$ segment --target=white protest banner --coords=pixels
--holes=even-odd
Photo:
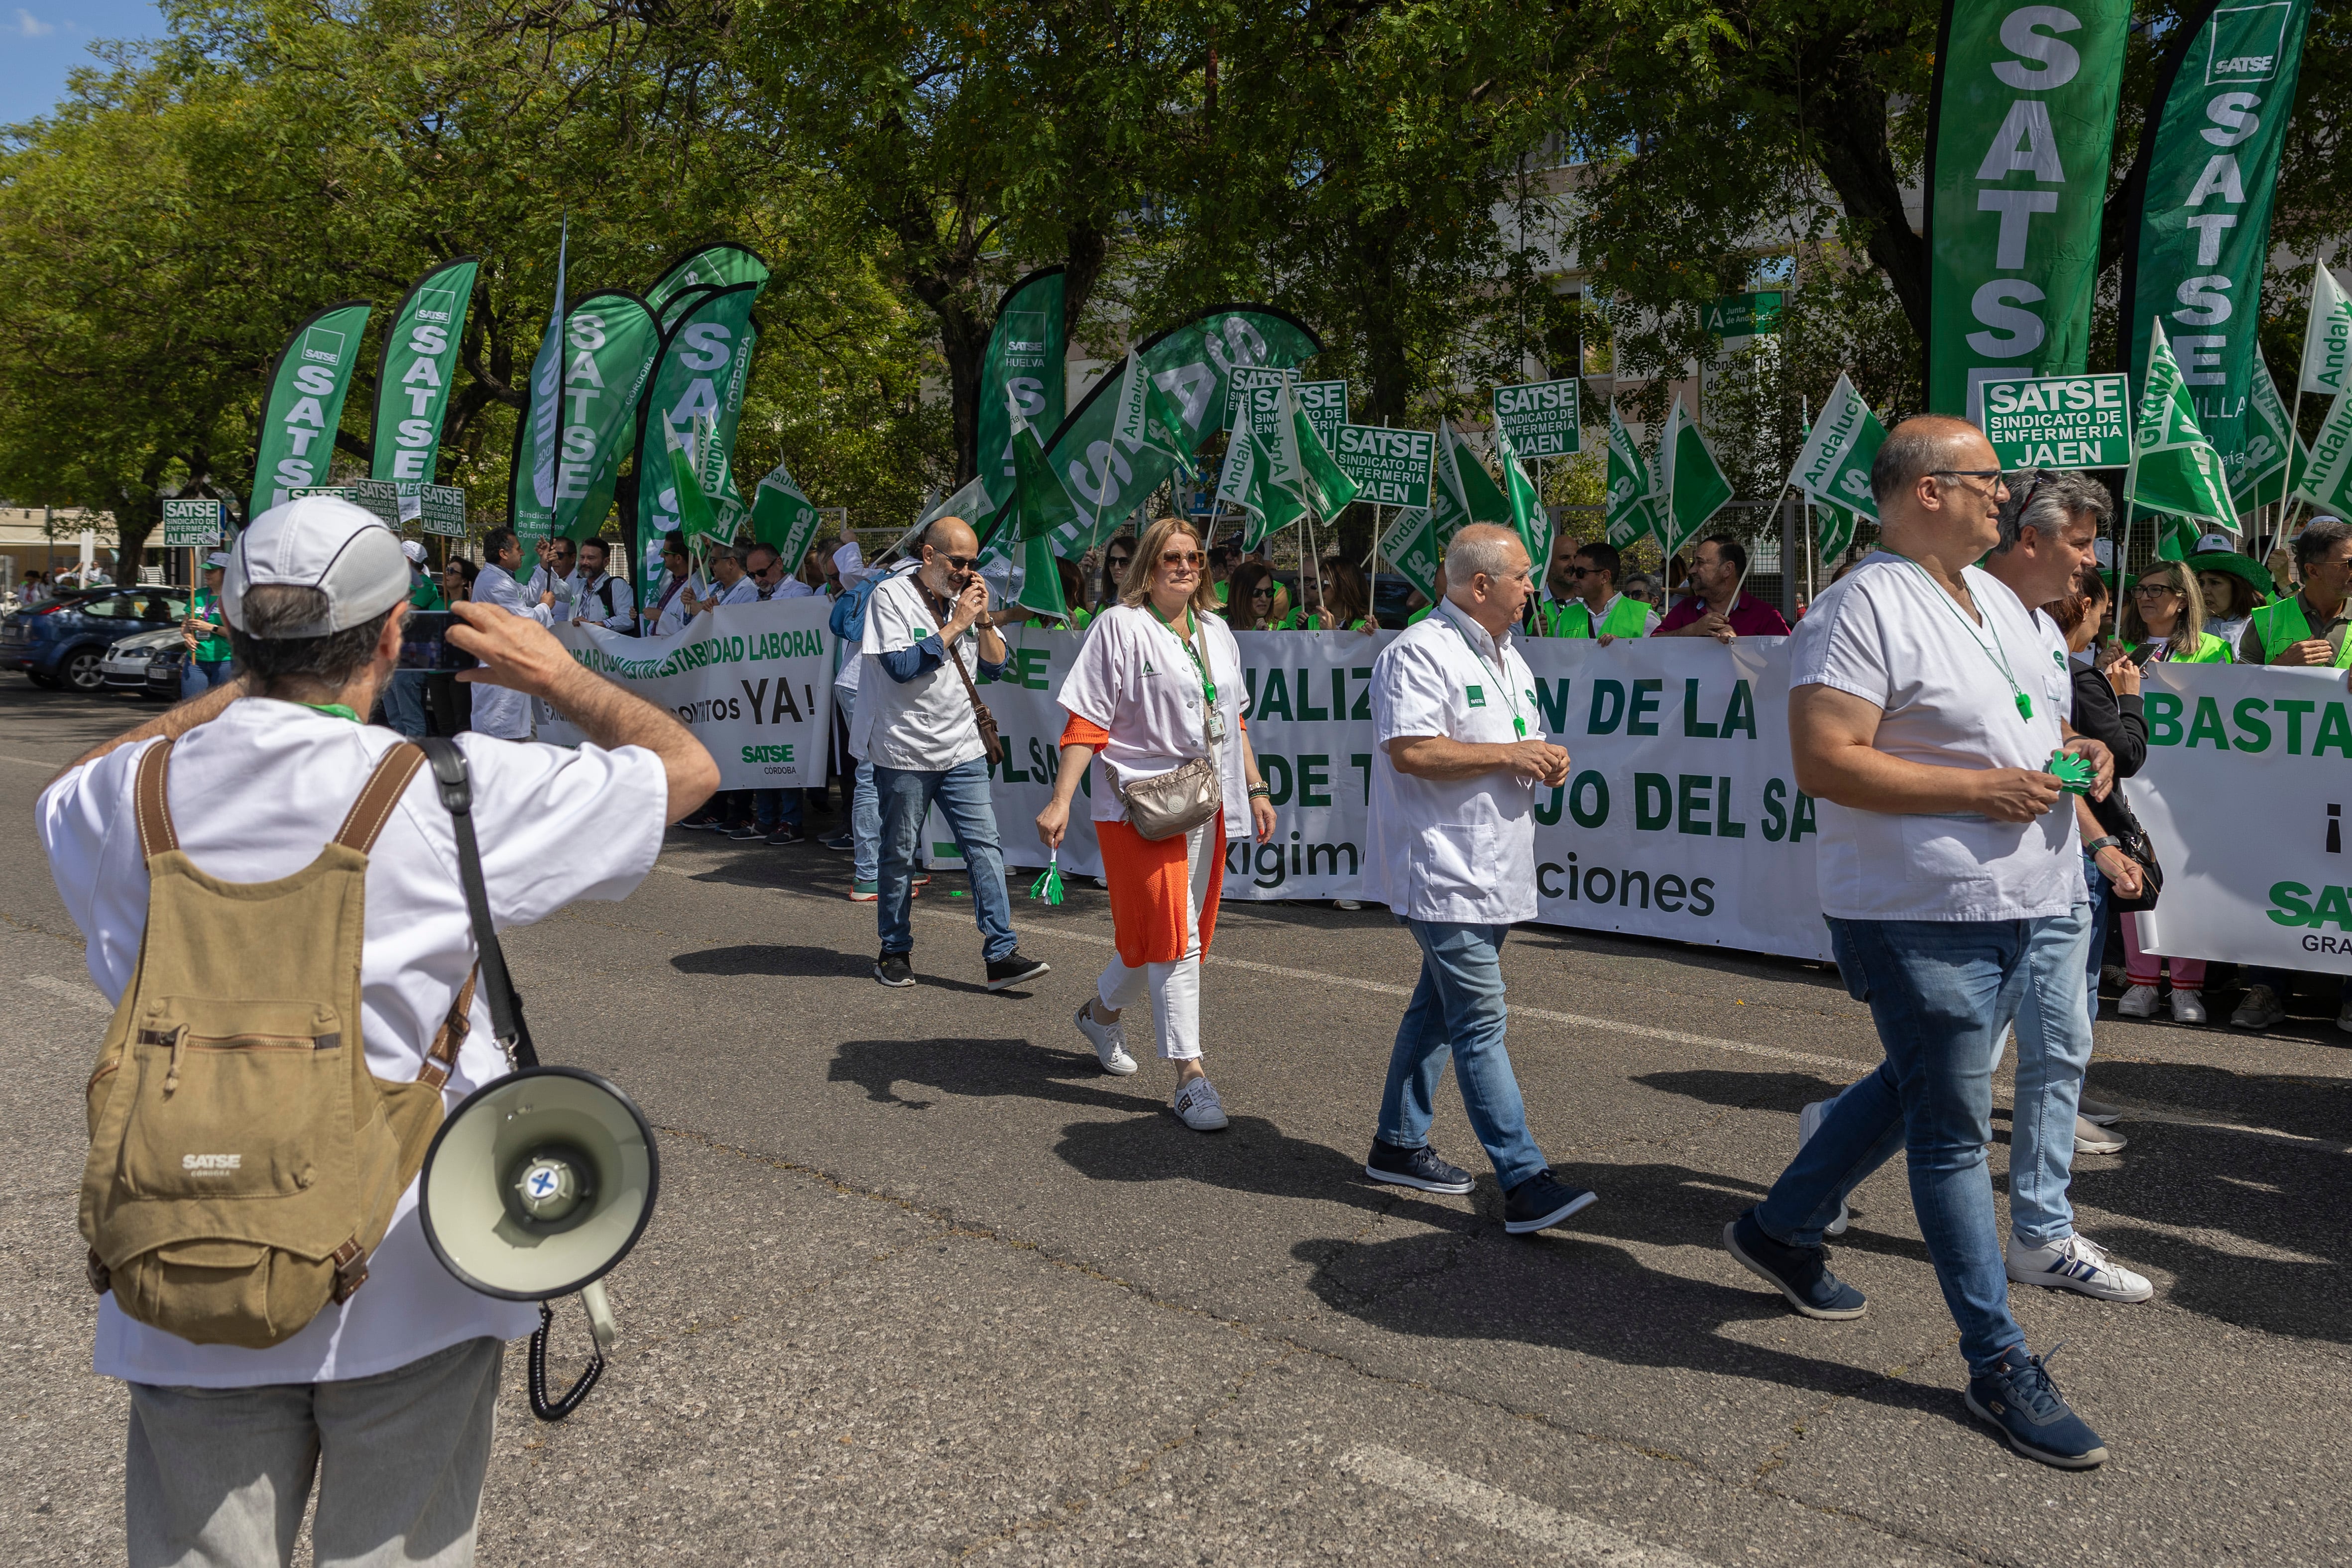
[[[2165,876],[2157,908],[2139,916],[2142,946],[2148,952],[2296,969],[2352,973],[2352,859],[2345,855],[2342,813],[2352,790],[2352,699],[2337,670],[2151,663],[2144,701],[2150,745],[2143,769],[2125,785],[2126,798],[2148,831]]]
[[[722,789],[817,788],[825,784],[832,727],[833,638],[827,625],[832,601],[819,596],[725,607],[705,612],[668,638],[635,638],[595,627],[558,626],[555,632],[580,663],[677,715],[709,749],[719,767]],[[538,738],[561,745],[580,745],[586,737],[542,705],[535,705]]]

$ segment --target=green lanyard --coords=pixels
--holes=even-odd
[[[2022,721],[2030,723],[2034,716],[2032,700],[2016,681],[1989,612],[1984,625],[1992,637],[1989,645],[1953,599],[1916,560],[1902,557],[1929,583],[1933,596],[1941,601],[1968,632],[1970,638],[1997,667],[2012,692],[2015,705]]]
[[[1457,622],[1448,615],[1446,621],[1482,665],[1492,672],[1511,710],[1515,737],[1525,738],[1528,732],[1517,698],[1507,674],[1491,664],[1476,647]]]
[[[1210,709],[1214,709],[1217,700],[1217,689],[1192,641],[1178,635],[1178,639],[1194,664],[1202,681],[1204,701]],[[1173,622],[1159,612],[1157,606],[1146,599],[1146,606],[1172,635],[1177,635]]]
[[[355,723],[359,723],[359,716],[351,706],[341,704],[306,704],[298,705],[329,716],[337,717]]]

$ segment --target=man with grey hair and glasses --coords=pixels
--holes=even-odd
[[[2033,981],[2033,952],[2087,902],[2066,783],[2050,769],[2065,749],[2100,796],[2111,785],[2112,758],[2104,745],[2065,736],[2073,687],[2063,643],[2000,579],[1971,564],[2001,542],[2000,508],[2010,496],[1983,433],[1960,419],[1927,414],[1890,432],[1873,465],[1872,486],[1883,517],[1881,547],[1822,593],[1794,635],[1789,725],[1798,786],[1821,802],[1817,878],[1833,953],[1851,994],[1869,1003],[1885,1055],[1878,1070],[1839,1096],[1764,1199],[1725,1228],[1726,1248],[1809,1318],[1852,1319],[1866,1310],[1864,1294],[1831,1273],[1822,1239],[1853,1187],[1898,1150],[1905,1151],[1915,1211],[1968,1366],[1967,1406],[2022,1456],[2061,1468],[2091,1469],[2107,1458],[2099,1436],[2071,1410],[2011,1313],[1986,1151],[1991,1141],[1991,1077],[1998,1043]]]

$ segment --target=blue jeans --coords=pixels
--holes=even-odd
[[[2017,1040],[2010,1183],[2011,1232],[2021,1243],[2040,1248],[2074,1234],[2074,1217],[2068,1198],[2077,1109],[2093,1044],[2090,1018],[2077,989],[2086,982],[2082,955],[2095,924],[2093,904],[2075,904],[2068,915],[2035,921],[2028,955],[2029,980],[2019,1001],[2015,1020]]]
[[[234,674],[234,660],[205,661],[190,658],[184,661],[180,696],[184,699],[199,695],[215,687],[226,684]]]
[[[751,791],[754,823],[762,831],[772,832],[781,826],[801,827],[803,821],[803,790],[795,789],[757,789]]]
[[[1990,1139],[1993,1051],[2027,988],[2033,938],[2046,921],[1898,922],[1829,918],[1833,952],[1851,994],[1869,1003],[1885,1057],[1877,1070],[1844,1091],[1755,1213],[1761,1228],[1783,1244],[1813,1247],[1850,1191],[1899,1149],[1906,1150],[1914,1208],[1948,1308],[1961,1332],[1960,1348],[1974,1375],[1986,1373],[2025,1339],[2009,1309],[2008,1283],[1984,1150]]]
[[[425,702],[425,685],[429,673],[423,670],[395,670],[385,690],[384,698],[387,719],[395,731],[410,738],[423,737],[427,732]]]
[[[877,925],[883,954],[911,952],[912,873],[918,860],[927,810],[936,803],[961,852],[970,877],[976,923],[983,937],[983,959],[995,963],[1017,950],[984,757],[945,770],[904,770],[876,765],[872,771],[882,813],[880,875],[878,881]]]
[[[1419,980],[1395,1039],[1377,1126],[1381,1141],[1408,1150],[1424,1145],[1433,1113],[1433,1096],[1450,1051],[1468,1118],[1506,1192],[1547,1168],[1549,1163],[1528,1132],[1524,1105],[1506,1049],[1507,1009],[1498,956],[1508,930],[1507,925],[1404,921],[1423,952]]]
[[[856,759],[850,818],[853,848],[853,876],[856,883],[877,883],[879,875],[881,813],[874,767],[868,760]]]
[[[2091,854],[2083,855],[2084,878],[2090,899],[2091,923],[2085,961],[2087,1014],[2093,1023],[2096,1020],[2107,924],[2112,895],[2109,883]]]

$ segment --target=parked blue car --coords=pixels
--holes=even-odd
[[[67,595],[52,602],[11,614],[0,622],[0,669],[22,669],[37,685],[93,694],[104,688],[101,663],[110,646],[123,637],[172,625],[185,618],[189,604],[184,590],[142,586],[106,588]]]

